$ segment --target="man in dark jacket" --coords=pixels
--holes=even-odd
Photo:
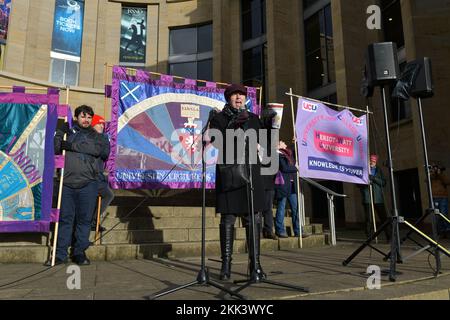
[[[96,203],[98,188],[97,180],[99,172],[98,159],[107,159],[109,152],[109,142],[94,130],[91,126],[92,118],[95,114],[90,106],[82,105],[75,110],[75,124],[70,130],[67,125],[61,130],[57,130],[54,141],[56,155],[66,151],[62,197],[56,255],[56,264],[67,263],[67,250],[71,243],[73,231],[75,240],[73,251],[73,261],[81,266],[91,264],[85,253],[90,244],[89,239],[92,216]],[[63,140],[66,133],[68,138]]]
[[[372,195],[373,205],[376,212],[381,223],[385,223],[387,216],[384,202],[383,189],[386,184],[384,176],[381,169],[377,166],[378,156],[376,155],[371,155],[370,158],[370,176],[369,174],[371,188],[369,186],[365,186],[361,187],[361,191],[363,204],[365,213],[365,221],[366,229],[365,227],[366,236],[369,237],[373,232],[373,221],[371,211],[371,196],[369,191],[372,189]],[[391,237],[391,228],[387,227],[384,231],[387,239],[389,241]]]
[[[260,164],[252,162],[250,166],[245,166],[244,171],[250,167],[252,172],[255,225],[256,248],[255,246],[256,261],[253,260],[249,221],[249,190],[247,184],[235,188],[230,186],[235,185],[232,180],[236,177],[230,170],[236,169],[237,159],[242,157],[242,154],[238,154],[237,150],[243,150],[244,141],[237,139],[228,142],[227,133],[233,133],[240,129],[247,133],[251,130],[255,130],[256,134],[261,127],[261,122],[257,115],[247,111],[245,107],[247,88],[241,85],[231,85],[225,91],[224,95],[227,103],[221,112],[216,114],[211,120],[210,129],[219,130],[223,138],[223,145],[216,145],[219,149],[219,159],[223,159],[223,163],[216,166],[216,212],[221,213],[220,234],[222,265],[220,276],[221,281],[230,279],[234,234],[234,226],[237,217],[241,217],[246,228],[247,242],[250,253],[250,273],[256,272],[257,276],[262,278],[266,276],[261,268],[259,258],[259,248],[261,224],[261,213],[264,209],[265,196]],[[249,142],[245,154],[245,163],[249,164],[249,157],[257,154],[258,144]],[[227,152],[232,152],[227,147],[234,148],[234,157],[232,167],[226,163]]]

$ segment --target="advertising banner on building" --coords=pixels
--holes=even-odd
[[[55,6],[54,19],[51,54],[51,57],[79,62],[81,55],[83,28],[84,6],[84,1],[76,0],[55,0]]]
[[[173,77],[164,75],[158,80],[152,80],[149,73],[137,69],[135,76],[129,76],[124,68],[115,66],[113,70],[112,105],[111,125],[109,130],[111,145],[111,154],[107,164],[110,184],[114,189],[179,189],[202,188],[202,167],[201,132],[208,119],[210,111],[214,108],[222,109],[225,104],[223,93],[225,88],[220,88],[213,81],[202,87],[198,86],[196,80],[185,79],[184,83],[173,82]],[[205,150],[206,172],[206,188],[215,188],[215,166],[219,151],[210,144]],[[248,94],[250,110],[259,115],[260,108],[257,104],[257,88],[248,88]]]
[[[5,44],[7,39],[8,26],[11,7],[11,0],[0,0],[0,42],[1,44]]]
[[[131,65],[145,65],[146,45],[146,40],[147,34],[146,30],[147,24],[147,9],[138,7],[122,7],[121,28],[120,55],[120,63]]]
[[[301,177],[340,181],[361,184],[369,184],[367,149],[368,144],[366,116],[357,117],[346,109],[340,112],[334,110],[321,103],[305,99],[299,99],[296,124],[299,159],[299,171]]]
[[[53,139],[58,117],[57,109],[58,99],[58,94],[41,95],[20,93],[5,93],[0,95],[0,107],[2,111],[0,115],[0,232],[49,232],[50,222],[52,222],[52,203],[54,164]]]

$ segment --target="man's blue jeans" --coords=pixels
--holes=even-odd
[[[448,217],[448,199],[446,198],[433,198],[434,204],[436,209],[439,209],[440,213],[445,216]],[[440,233],[448,231],[450,231],[450,226],[447,221],[446,221],[440,217],[438,219],[438,232]]]
[[[74,189],[63,185],[61,208],[59,222],[58,241],[57,243],[56,258],[60,260],[65,260],[67,256],[67,252],[72,240],[72,234],[73,230],[75,239],[73,251],[73,256],[83,255],[85,251],[90,245],[89,239],[93,212],[95,207],[98,191],[98,186],[97,181],[93,181],[84,187],[79,189]]]
[[[288,201],[291,209],[292,215],[292,220],[294,235],[297,236],[299,235],[299,220],[298,209],[297,194],[291,193],[288,197],[278,198],[278,204],[276,213],[275,224],[275,230],[277,235],[282,235],[287,233],[285,227],[284,222],[286,203]]]

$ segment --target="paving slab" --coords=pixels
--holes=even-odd
[[[388,273],[383,272],[389,269],[389,261],[384,261],[383,256],[367,247],[346,266],[342,264],[359,246],[357,242],[340,241],[337,246],[298,249],[297,248],[261,253],[261,263],[270,281],[303,287],[310,289],[307,293],[267,283],[252,284],[242,289],[232,281],[222,282],[218,280],[221,265],[219,256],[207,256],[206,263],[209,271],[210,279],[231,290],[237,290],[247,298],[258,300],[332,300],[433,299],[440,300],[450,298],[450,258],[443,255],[441,273],[436,279],[433,275],[435,259],[428,252],[422,253],[403,263],[397,263],[396,283],[389,281]],[[201,261],[199,257],[194,258],[166,259],[160,258],[117,261],[97,261],[88,266],[80,267],[80,276],[81,290],[71,290],[67,288],[68,278],[74,274],[68,272],[68,268],[71,264],[48,268],[38,264],[0,264],[0,299],[66,300],[137,300],[148,299],[163,291],[196,281]],[[234,300],[227,293],[212,286],[196,285],[159,298],[163,300]],[[248,257],[246,253],[237,253],[233,255],[232,280],[247,279],[248,265]],[[369,290],[367,268],[373,265],[378,266],[381,271],[380,280],[380,290]],[[401,252],[403,256],[408,256],[418,248],[412,245],[404,245]],[[385,252],[389,252],[389,245],[381,244],[376,247]]]

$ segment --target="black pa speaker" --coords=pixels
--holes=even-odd
[[[367,77],[369,86],[385,85],[393,82],[398,79],[400,74],[399,69],[397,50],[397,46],[396,43],[390,42],[386,42],[382,43],[378,43],[370,44],[367,51],[366,58]]]
[[[427,56],[423,58],[419,59],[409,62],[416,64],[420,66],[416,76],[415,80],[412,85],[411,90],[411,95],[415,98],[428,98],[434,96],[434,87],[432,77],[432,73],[431,60]]]

